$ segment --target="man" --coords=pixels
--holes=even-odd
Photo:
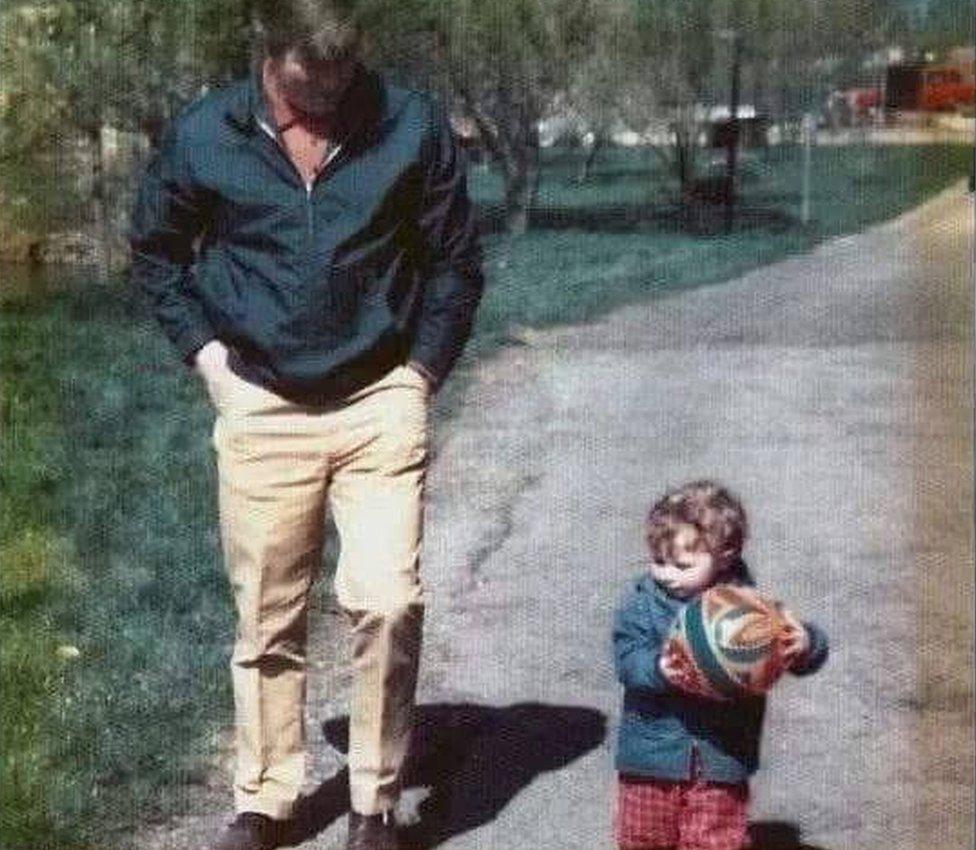
[[[351,623],[354,674],[350,712],[350,848],[395,848],[392,814],[409,739],[420,643],[423,599],[418,573],[429,398],[450,370],[466,341],[482,288],[479,248],[461,160],[444,114],[426,96],[386,85],[359,62],[359,27],[330,0],[268,0],[255,3],[260,55],[252,78],[205,95],[175,122],[144,180],[132,222],[133,274],[177,350],[202,378],[217,413],[213,438],[217,454],[221,537],[239,621],[232,665],[237,727],[236,818],[217,840],[218,850],[254,850],[276,846],[283,822],[292,817],[304,776],[304,723],[307,598],[313,570],[320,558],[326,502],[338,528],[341,550],[334,590]]]

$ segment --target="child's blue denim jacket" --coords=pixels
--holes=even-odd
[[[615,767],[621,773],[675,781],[692,779],[693,755],[697,760],[699,777],[707,781],[730,783],[744,782],[758,767],[759,746],[765,703],[763,696],[728,702],[719,702],[688,696],[672,687],[659,672],[658,661],[662,644],[677,613],[685,601],[669,596],[646,572],[630,582],[615,616],[613,639],[616,675],[625,688]],[[828,655],[827,635],[814,624],[805,622],[812,644],[805,664],[792,672],[803,676],[820,668]],[[740,561],[729,583],[753,585],[746,565]]]

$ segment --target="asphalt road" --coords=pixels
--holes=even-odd
[[[458,413],[441,436],[431,477],[424,567],[429,596],[417,753],[403,814],[417,806],[423,822],[410,833],[417,846],[464,850],[557,850],[609,848],[613,782],[612,757],[620,694],[609,661],[609,621],[622,584],[641,567],[641,521],[650,501],[666,488],[695,477],[717,477],[742,496],[754,530],[745,554],[761,586],[827,629],[833,655],[819,675],[780,683],[770,701],[762,767],[753,784],[753,817],[760,846],[814,850],[956,850],[973,844],[973,200],[959,183],[933,201],[893,221],[726,283],[623,309],[592,325],[521,334],[522,343],[477,366]],[[317,638],[310,713],[316,805],[302,849],[340,848],[344,832],[341,793],[342,706],[348,677],[331,655],[337,632],[329,615]],[[228,816],[225,779],[217,777],[207,813],[156,829],[139,842],[143,847],[194,848]]]

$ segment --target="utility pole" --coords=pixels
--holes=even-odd
[[[735,186],[736,160],[739,137],[738,113],[740,68],[741,64],[741,35],[739,31],[733,29],[729,34],[732,45],[732,59],[729,130],[727,137],[726,205],[725,226],[726,233],[731,232],[734,220]]]
[[[803,131],[803,144],[804,148],[802,176],[801,205],[801,222],[805,225],[809,223],[810,217],[810,188],[811,166],[811,148],[815,131],[815,119],[811,112],[806,112],[803,117],[802,125]]]

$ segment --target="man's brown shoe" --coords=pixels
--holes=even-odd
[[[218,838],[212,850],[272,850],[278,846],[278,822],[262,814],[250,812],[239,813],[232,823],[228,825]]]
[[[398,850],[398,842],[395,822],[391,810],[380,814],[365,816],[350,810],[348,821],[348,833],[346,850]]]

